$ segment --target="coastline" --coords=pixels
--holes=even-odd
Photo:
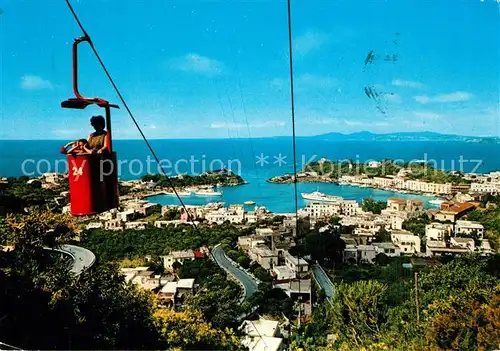
[[[447,199],[453,196],[450,194],[442,194],[432,193],[402,189],[396,187],[371,185],[361,183],[347,182],[342,182],[335,179],[319,176],[315,176],[301,175],[300,172],[297,176],[297,183],[313,183],[334,184],[343,187],[350,187],[367,188],[375,190],[388,191],[404,194],[424,196],[434,197]],[[275,176],[265,181],[271,184],[292,184],[294,176],[291,174],[286,174],[279,176]]]

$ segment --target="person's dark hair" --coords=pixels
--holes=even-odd
[[[91,117],[90,122],[91,125],[95,127],[101,127],[103,130],[105,127],[105,120],[103,116],[99,115],[97,116],[95,116]]]
[[[85,144],[86,144],[89,142],[85,139],[80,139],[77,141]]]

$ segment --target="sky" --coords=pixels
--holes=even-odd
[[[296,118],[296,135],[314,135],[331,132],[349,133],[367,130],[376,133],[411,131],[430,131],[463,135],[500,136],[500,38],[499,3],[495,0],[386,0],[310,0],[292,0],[292,25]],[[73,6],[148,138],[241,138],[292,135],[290,102],[287,3],[279,0],[230,0],[205,1],[183,0],[73,0]],[[82,34],[63,0],[0,0],[0,139],[75,139],[89,134],[88,117],[101,113],[97,107],[81,111],[62,109],[59,102],[72,96],[71,65],[71,42]],[[83,95],[101,97],[118,104],[117,96],[88,47],[80,45],[80,90]],[[113,116],[113,136],[120,139],[136,139],[141,137],[122,106]]]

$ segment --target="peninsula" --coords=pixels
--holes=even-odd
[[[335,183],[341,185],[350,185],[375,188],[401,192],[434,195],[449,195],[460,193],[482,192],[486,188],[498,186],[491,182],[488,175],[466,174],[459,172],[442,170],[434,167],[430,164],[422,161],[407,163],[399,163],[389,159],[361,163],[350,160],[336,161],[325,160],[324,158],[318,161],[312,162],[305,166],[303,170],[297,174],[297,182],[314,182]],[[281,184],[291,183],[295,180],[292,173],[270,178],[267,182]],[[497,191],[497,188],[491,190]]]

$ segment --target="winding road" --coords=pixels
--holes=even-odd
[[[96,259],[95,255],[89,250],[82,247],[77,246],[73,245],[62,245],[61,247],[56,249],[52,248],[44,248],[47,250],[59,252],[68,255],[73,259],[73,263],[70,269],[70,272],[76,275],[80,274],[85,270],[91,267],[94,263]]]
[[[237,279],[243,285],[245,292],[245,298],[248,298],[254,294],[258,289],[258,282],[246,272],[237,266],[233,265],[233,264],[226,256],[224,250],[219,246],[215,246],[212,251],[212,254],[215,260],[218,265]]]

